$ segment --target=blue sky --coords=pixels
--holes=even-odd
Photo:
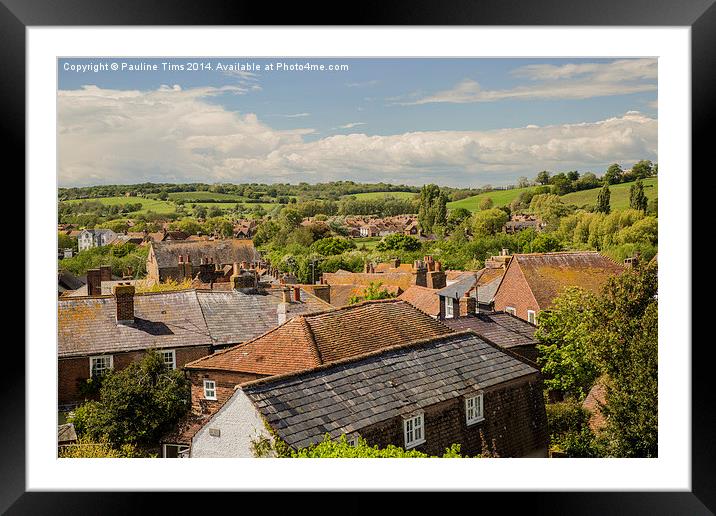
[[[618,162],[627,167],[641,158],[656,161],[656,59],[295,59],[211,58],[167,59],[58,59],[59,186],[150,181],[183,182],[313,182],[343,179],[421,184],[428,181],[455,186],[507,185],[522,176],[533,178],[539,170],[592,170],[600,174],[609,163]],[[271,63],[347,64],[348,71],[288,71],[266,70]],[[74,71],[84,65],[100,64],[157,65],[158,71]],[[185,65],[190,62],[212,66],[202,71],[164,71],[162,63]],[[217,65],[257,64],[262,70],[248,73],[217,71]]]

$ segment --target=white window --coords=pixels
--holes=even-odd
[[[203,382],[204,394],[204,398],[210,400],[217,400],[216,393],[216,386],[215,381],[209,380],[204,380]]]
[[[452,298],[448,297],[445,297],[445,317],[448,318],[453,318],[453,302]]]
[[[172,370],[177,368],[176,367],[175,350],[162,350],[161,352],[163,359],[164,363],[166,364],[168,368]]]
[[[113,355],[103,355],[101,356],[96,356],[90,357],[90,376],[100,376],[104,374],[113,368]]]
[[[359,437],[360,437],[358,433],[354,433],[352,434],[347,434],[346,437],[346,441],[349,446],[356,447],[358,446],[358,441]]]
[[[404,419],[404,430],[405,450],[409,449],[425,442],[424,431],[424,424],[423,413]]]
[[[484,420],[483,411],[483,393],[476,396],[465,398],[465,404],[466,420],[467,426]]]
[[[505,312],[506,312],[512,315],[516,315],[516,309],[513,307],[511,307],[507,306],[506,308],[505,306]]]
[[[529,323],[536,324],[536,312],[532,310],[528,310],[527,313],[527,319]]]
[[[163,458],[188,458],[189,454],[189,446],[185,445],[173,444],[163,444]]]

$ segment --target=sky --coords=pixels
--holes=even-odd
[[[612,162],[627,168],[643,158],[657,162],[657,59],[626,59],[350,58],[209,58],[114,58],[58,59],[58,183],[60,187],[150,182],[311,183],[344,180],[421,185],[427,183],[459,187],[515,184],[520,177],[534,178],[540,170],[594,172],[601,175]]]

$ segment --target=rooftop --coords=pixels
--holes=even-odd
[[[302,448],[321,440],[327,432],[334,438],[401,415],[407,415],[419,409],[463,395],[474,393],[497,384],[538,373],[536,369],[510,356],[471,332],[461,332],[404,344],[303,372],[260,380],[241,385],[242,389],[266,420],[286,443],[295,448]]]
[[[193,264],[199,266],[201,258],[212,258],[215,264],[232,264],[244,261],[249,262],[260,260],[260,255],[255,249],[251,240],[243,239],[226,239],[224,240],[197,240],[187,241],[183,240],[177,241],[152,242],[150,245],[153,250],[160,268],[171,267],[176,267],[181,254],[185,260],[188,255]]]
[[[496,312],[492,313],[483,313],[445,320],[444,322],[447,326],[456,331],[471,330],[503,348],[509,348],[519,346],[536,344],[534,337],[536,326],[504,312]]]
[[[423,338],[435,337],[453,332],[447,326],[421,312],[402,300],[392,299],[379,301],[369,301],[322,313],[297,317],[253,340],[189,363],[185,367],[193,369],[212,369],[270,375],[289,373]]]

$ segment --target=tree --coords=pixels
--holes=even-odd
[[[527,177],[521,176],[523,177],[518,178],[518,188],[525,188],[530,186],[530,183]]]
[[[133,458],[142,456],[134,444],[126,444],[122,445],[118,448],[113,447],[106,437],[101,438],[98,442],[94,442],[86,437],[79,437],[76,443],[69,445],[64,445],[60,447],[59,454],[59,458]]]
[[[301,223],[303,218],[297,209],[293,208],[284,208],[281,212],[280,218],[280,222],[285,228],[290,229],[294,229],[298,227]]]
[[[202,205],[195,205],[193,209],[194,215],[198,218],[204,219],[207,215],[207,209]]]
[[[421,228],[424,233],[428,234],[433,232],[433,225],[445,226],[447,222],[447,195],[441,192],[439,186],[432,184],[422,186],[420,194],[418,213],[418,221]]]
[[[656,262],[650,262],[610,279],[593,306],[593,323],[588,339],[588,343],[593,362],[607,376],[605,416],[606,420],[605,436],[609,455],[623,457],[656,457],[658,448],[658,300],[658,270]]]
[[[584,398],[600,373],[588,353],[588,336],[591,329],[591,313],[595,295],[578,287],[568,287],[554,301],[550,309],[541,311],[539,315],[539,325],[535,333],[537,339],[538,361],[546,378],[545,385],[548,389],[563,392],[580,400]]]
[[[489,197],[485,197],[480,201],[479,206],[480,210],[488,210],[492,208],[494,204],[493,200]]]
[[[364,288],[362,294],[354,294],[349,298],[348,303],[350,305],[369,300],[374,300],[389,299],[396,296],[392,294],[384,287],[382,289],[382,282],[370,282],[369,285]]]
[[[339,255],[349,250],[357,248],[356,247],[355,243],[350,239],[339,237],[328,237],[315,241],[311,246],[311,251],[318,253],[324,256]]]
[[[140,445],[156,445],[163,434],[172,429],[189,408],[190,392],[190,384],[180,369],[170,370],[159,353],[149,350],[140,361],[132,363],[121,371],[106,373],[102,380],[98,401],[88,401],[76,409],[72,420],[79,435],[87,437],[96,442],[106,438],[117,447],[128,443]]]
[[[630,208],[641,211],[646,213],[648,205],[648,200],[644,192],[642,180],[638,179],[630,188]]]
[[[417,251],[422,247],[419,239],[410,235],[405,235],[398,233],[393,233],[395,234],[388,235],[381,240],[375,248],[379,251]]]
[[[614,184],[620,183],[622,179],[623,171],[619,164],[613,163],[615,164],[610,165],[604,175],[603,179],[605,184],[609,185]]]
[[[610,192],[608,184],[605,184],[600,191],[597,198],[597,202],[595,210],[600,213],[609,214],[610,212]]]
[[[233,236],[233,224],[227,219],[223,217],[214,217],[206,220],[204,227],[207,233],[214,234],[225,237],[229,237]]]
[[[550,179],[550,175],[548,171],[542,170],[544,171],[539,172],[535,179],[537,183],[542,184],[540,185],[545,185],[549,184]]]
[[[502,229],[509,219],[509,217],[504,211],[497,208],[493,208],[488,210],[476,212],[473,217],[472,228],[474,236],[479,237],[494,235],[502,230]]]
[[[653,163],[649,160],[642,160],[633,165],[631,170],[632,176],[636,179],[644,179],[650,177],[654,175],[654,167]]]
[[[447,220],[447,226],[452,229],[454,229],[472,216],[472,212],[471,212],[465,208],[461,208],[451,209],[449,213]]]

